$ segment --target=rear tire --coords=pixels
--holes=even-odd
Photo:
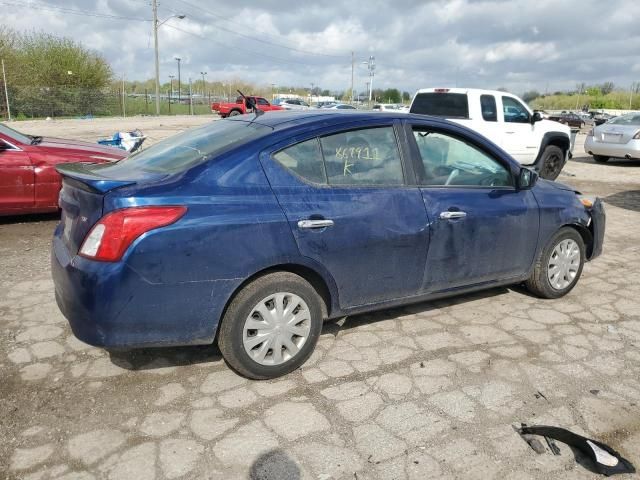
[[[276,272],[258,278],[244,287],[229,304],[219,329],[218,344],[224,358],[231,367],[243,376],[257,380],[274,378],[287,374],[301,366],[313,352],[322,329],[323,319],[321,299],[313,287],[300,276],[287,272]]]
[[[585,261],[585,246],[581,235],[574,229],[570,227],[563,227],[551,238],[536,260],[531,277],[525,283],[526,288],[532,293],[542,298],[551,299],[562,297],[571,291],[575,286],[580,278]]]
[[[229,114],[228,116],[236,116],[241,114],[242,113],[237,110],[232,110]]]
[[[539,174],[542,178],[549,180],[555,180],[559,175],[564,165],[564,153],[562,149],[554,145],[549,145],[544,150],[541,161],[541,166]]]
[[[604,163],[608,162],[609,158],[610,157],[598,155],[593,155],[593,157],[594,161],[600,163]]]

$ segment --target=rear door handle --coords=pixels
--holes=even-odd
[[[440,219],[456,219],[463,218],[467,216],[466,212],[458,211],[446,211],[440,213]]]
[[[299,229],[318,229],[323,228],[330,227],[334,225],[334,220],[323,219],[321,220],[300,220],[297,224]]]

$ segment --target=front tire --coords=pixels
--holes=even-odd
[[[258,278],[247,285],[237,294],[228,307],[221,324],[218,339],[218,345],[224,358],[231,367],[242,375],[252,379],[269,379],[287,374],[301,366],[313,352],[321,331],[323,320],[321,299],[313,287],[300,276],[287,272],[276,272]]]
[[[570,227],[563,227],[553,236],[546,246],[540,253],[536,261],[531,277],[524,284],[530,292],[542,298],[550,299],[562,297],[571,291],[577,283],[581,275],[585,260],[585,246],[581,235],[574,229]]]
[[[594,161],[600,163],[604,163],[608,162],[609,158],[610,157],[598,155],[593,155],[593,157]]]
[[[553,145],[549,145],[545,149],[541,160],[540,177],[549,180],[555,180],[559,175],[564,164],[564,153],[561,148]]]

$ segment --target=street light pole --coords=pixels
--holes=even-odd
[[[158,9],[157,0],[152,0],[153,18],[154,49],[155,65],[155,86],[156,108],[156,115],[160,115],[160,86],[159,63],[158,29],[163,24],[171,18],[185,19],[185,15],[174,15],[161,22],[158,22]]]
[[[180,105],[181,101],[181,72],[180,68],[181,64],[181,58],[179,57],[174,57],[175,59],[178,63],[178,102]]]
[[[203,100],[205,96],[205,77],[207,74],[207,72],[200,72],[200,73],[202,76],[203,83],[202,92]]]
[[[168,99],[169,101],[169,113],[171,113],[171,104],[173,92],[173,80],[175,77],[175,75],[169,75],[170,81],[170,87]]]

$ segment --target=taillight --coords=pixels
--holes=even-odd
[[[83,242],[79,252],[81,256],[95,260],[110,262],[119,261],[132,242],[146,232],[174,223],[186,213],[187,208],[183,206],[148,206],[144,207],[133,207],[116,210],[107,214],[97,223],[91,229]]]

